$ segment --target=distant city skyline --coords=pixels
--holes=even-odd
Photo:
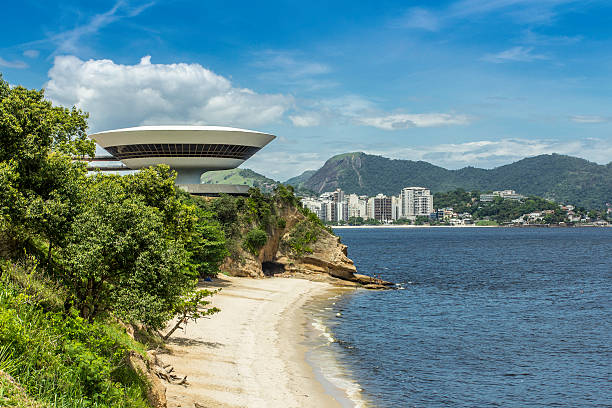
[[[346,1],[297,3],[275,2],[228,2],[212,4],[182,1],[120,1],[42,3],[28,0],[4,5],[5,18],[0,29],[0,71],[10,84],[47,89],[47,97],[64,106],[76,105],[90,113],[90,132],[140,125],[181,124],[236,126],[276,134],[279,138],[242,166],[281,181],[310,169],[317,169],[333,154],[358,151],[395,158],[422,160],[451,169],[470,166],[490,168],[535,155],[553,152],[581,157],[604,165],[612,160],[612,110],[609,103],[612,85],[612,27],[609,23],[612,4],[602,0],[513,0],[497,1],[475,0],[356,3]]]

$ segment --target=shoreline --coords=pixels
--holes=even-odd
[[[168,408],[192,408],[197,406],[213,407],[354,407],[359,401],[352,401],[347,390],[343,390],[327,379],[309,357],[318,336],[312,333],[312,310],[347,290],[327,283],[294,278],[279,277],[258,279],[223,276],[201,287],[209,289],[222,288],[221,292],[212,297],[212,305],[221,308],[220,313],[187,324],[184,331],[178,330],[168,341],[169,354],[159,355],[164,364],[171,364],[178,375],[187,376],[188,386],[166,383]]]
[[[433,225],[435,226],[427,225],[354,225],[356,226],[348,225],[337,225],[339,226],[329,225],[333,229],[354,229],[377,228],[509,228],[505,226],[495,225],[480,226],[474,225],[459,225],[455,226],[439,225]]]
[[[457,225],[453,226],[443,225],[369,225],[358,225],[354,226],[350,225],[328,225],[333,229],[357,229],[380,228],[447,228],[451,229],[470,228],[512,228],[516,229],[533,228],[571,228],[575,229],[590,228],[612,228],[612,225],[591,225],[569,226],[565,226],[533,225],[518,226],[510,225]]]

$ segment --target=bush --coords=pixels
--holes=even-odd
[[[144,350],[143,346],[136,343],[119,326],[99,321],[91,323],[79,316],[76,310],[66,313],[45,311],[33,297],[24,293],[20,285],[11,281],[10,276],[32,275],[31,271],[18,271],[19,266],[5,264],[2,268],[2,278],[0,282],[0,369],[13,377],[25,390],[28,396],[55,406],[86,407],[147,407],[145,397],[148,384],[125,363],[125,356],[131,349]],[[44,286],[43,281],[36,286]]]
[[[268,236],[266,232],[258,228],[251,230],[247,233],[243,242],[243,247],[248,251],[254,255],[258,255],[260,250],[266,243],[268,239]]]
[[[307,253],[312,253],[313,251],[309,245],[317,240],[322,230],[322,227],[311,219],[309,218],[301,221],[295,225],[288,238],[281,244],[288,248],[297,256],[301,256]]]

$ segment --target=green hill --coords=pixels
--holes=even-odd
[[[357,152],[333,156],[322,167],[309,177],[303,174],[298,186],[320,193],[340,188],[349,193],[373,195],[380,193],[396,196],[402,188],[408,186],[427,186],[434,192],[448,191],[459,188],[484,191],[506,189],[512,189],[524,195],[536,195],[557,201],[592,208],[602,208],[606,202],[612,202],[612,164],[601,165],[579,158],[556,154],[539,156],[523,159],[514,163],[489,170],[470,167],[457,170],[450,170],[422,161],[398,160]]]
[[[249,169],[242,169],[239,168],[227,170],[206,172],[202,175],[201,182],[207,184],[230,184],[247,185],[259,188],[263,191],[268,192],[272,191],[278,182]]]
[[[290,185],[295,187],[299,187],[311,177],[315,172],[316,174],[316,170],[306,170],[301,174],[297,176],[291,178],[285,181],[284,184]]]

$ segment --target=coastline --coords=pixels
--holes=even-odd
[[[347,225],[329,225],[333,229],[363,229],[382,228],[380,229],[389,228],[394,229],[398,228],[402,229],[403,228],[447,228],[451,229],[466,228],[513,228],[517,229],[526,228],[578,228],[576,229],[585,228],[612,228],[612,224],[610,225],[591,225],[569,226],[564,226],[532,225],[519,226],[501,225],[457,225],[453,226],[443,225],[369,225],[359,225],[355,226]]]
[[[454,228],[452,229],[459,228],[508,228],[504,226],[494,225],[483,226],[471,225],[458,225],[454,226],[442,225],[433,225],[435,226],[427,225],[357,225],[353,226],[349,225],[340,225],[336,226],[333,225],[329,226],[333,229],[356,229],[379,228]]]
[[[169,353],[160,356],[164,364],[172,364],[178,376],[187,376],[188,386],[166,383],[168,408],[201,406],[210,407],[356,407],[355,393],[349,393],[330,382],[312,360],[313,335],[312,309],[347,290],[336,287],[329,283],[282,277],[255,279],[224,276],[202,286],[209,289],[222,288],[221,292],[212,298],[212,305],[222,309],[218,314],[187,324],[184,331],[178,330],[168,341]]]

